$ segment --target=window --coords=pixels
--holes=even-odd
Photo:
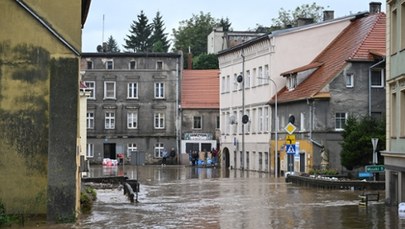
[[[263,78],[264,80],[263,73],[263,68],[260,66],[258,69],[258,81],[259,83],[257,84],[262,85],[263,83]]]
[[[164,124],[165,118],[163,113],[155,113],[154,116],[154,128],[157,129],[162,129],[166,126]]]
[[[108,60],[107,62],[106,60],[106,69],[109,69],[110,70],[114,68],[113,65],[113,61],[112,60]]]
[[[155,98],[159,98],[160,99],[164,98],[164,83],[160,82],[159,83],[155,83]]]
[[[264,115],[264,125],[263,123],[264,129],[262,130],[266,132],[269,131],[269,107],[267,106],[265,107],[264,108],[264,112],[263,117]]]
[[[221,81],[221,85],[222,83],[221,88],[222,93],[226,92],[226,80],[225,76],[222,76]]]
[[[89,111],[88,113],[87,111],[86,124],[87,129],[94,129],[94,113],[93,111]]]
[[[288,90],[292,90],[296,88],[297,84],[297,75],[295,74],[293,75],[291,75],[287,77],[287,86]]]
[[[128,93],[127,98],[130,99],[137,99],[138,97],[138,84],[134,82],[130,83],[128,83]]]
[[[155,145],[154,152],[154,156],[158,158],[161,158],[162,156],[162,152],[163,154],[164,147],[163,143],[156,143]]]
[[[264,77],[263,75],[264,79],[263,80],[265,84],[268,84],[269,82],[269,77],[270,79],[269,72],[269,67],[270,66],[266,65],[264,67]]]
[[[219,129],[220,129],[220,116],[217,116],[216,119],[216,128]]]
[[[85,81],[86,88],[87,89],[85,90],[90,92],[90,97],[89,95],[88,99],[95,99],[95,82],[93,81]]]
[[[135,143],[128,143],[127,146],[127,157],[130,157],[131,153],[131,152],[136,151],[137,151],[137,144]]]
[[[163,62],[161,61],[157,61],[156,65],[156,69],[161,70],[163,69]]]
[[[93,69],[93,62],[91,61],[87,61],[87,69]]]
[[[253,71],[251,81],[251,85],[252,87],[257,86],[257,75],[256,77],[257,72],[256,68],[253,68]]]
[[[105,82],[104,83],[104,99],[115,99],[116,97],[116,82],[111,81],[107,81]]]
[[[336,113],[336,119],[335,117],[336,122],[335,129],[338,130],[343,130],[345,127],[347,114],[345,113]]]
[[[127,115],[127,128],[130,129],[136,129],[137,127],[137,112],[128,112]]]
[[[194,116],[193,119],[193,128],[196,129],[201,129],[202,127],[202,117],[200,116]]]
[[[106,112],[105,115],[105,129],[115,129],[115,113],[113,112]]]
[[[237,74],[234,74],[233,81],[233,91],[236,91],[238,89],[238,85],[239,83],[237,81]]]
[[[245,82],[245,88],[250,88],[250,83],[251,79],[250,70],[247,70],[246,73],[245,80],[244,78]]]
[[[345,77],[345,83],[347,88],[351,88],[354,87],[354,74],[352,73],[347,73]]]
[[[91,158],[94,157],[94,144],[87,144],[86,154],[86,158],[87,157]]]
[[[250,133],[251,129],[250,122],[250,110],[248,109],[246,109],[246,114],[249,118],[249,120],[246,124],[246,128],[244,129],[246,129],[246,133]]]
[[[263,113],[262,108],[258,108],[258,132],[262,132],[263,130]]]
[[[230,90],[230,75],[227,75],[226,82],[226,87],[225,85],[226,91],[227,92],[231,91]]]
[[[130,61],[129,65],[129,69],[134,70],[132,69],[136,69],[136,62],[134,61]]]
[[[381,88],[379,87],[384,87],[384,71],[381,69],[373,69],[371,72],[371,87],[376,87]]]

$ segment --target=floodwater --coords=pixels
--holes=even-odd
[[[265,173],[251,172],[236,170],[227,170],[219,168],[200,168],[184,166],[130,166],[110,168],[93,167],[89,176],[112,175],[121,175],[125,173],[130,179],[139,179],[141,185],[137,203],[131,203],[123,194],[123,190],[117,189],[96,190],[98,198],[94,205],[91,213],[80,217],[74,228],[246,228],[332,228],[336,229],[359,228],[405,228],[405,219],[398,219],[397,209],[386,207],[383,202],[384,196],[377,202],[370,202],[368,206],[360,206],[358,196],[362,191],[338,190],[327,190],[296,186],[285,182],[284,178],[277,179]]]

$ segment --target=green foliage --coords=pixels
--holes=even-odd
[[[151,37],[152,47],[152,51],[155,52],[167,52],[170,46],[169,42],[167,38],[167,33],[164,33],[165,28],[164,27],[164,23],[161,16],[159,11],[158,10],[151,26],[153,33]]]
[[[173,51],[182,50],[184,53],[188,53],[189,48],[190,48],[194,56],[198,56],[201,54],[206,52],[207,48],[207,37],[211,32],[214,26],[217,24],[215,19],[211,15],[210,13],[205,14],[201,11],[199,15],[195,15],[193,14],[192,18],[179,22],[180,25],[178,29],[173,29],[174,43]]]
[[[116,41],[112,36],[111,34],[107,41],[106,48],[105,52],[114,53],[118,53],[120,52],[120,48],[119,50],[118,45]]]
[[[339,174],[337,170],[333,169],[323,169],[319,170],[315,169],[311,169],[309,172],[310,175],[337,175]]]
[[[152,42],[151,36],[152,32],[151,24],[148,23],[148,20],[146,16],[142,10],[141,13],[137,16],[138,20],[139,21],[133,21],[133,23],[130,27],[130,35],[127,35],[127,39],[125,39],[126,45],[123,46],[129,51],[136,52],[144,52],[151,51],[153,43]]]
[[[7,215],[5,209],[5,207],[0,198],[0,227],[3,226],[9,226],[18,221],[18,217],[14,215]]]
[[[315,21],[313,22],[317,22],[321,21],[324,7],[320,6],[318,6],[315,2],[310,5],[311,4],[304,4],[300,6],[296,7],[294,11],[288,10],[286,12],[286,10],[282,8],[280,9],[278,18],[274,18],[272,19],[273,25],[269,28],[288,28],[286,27],[290,26],[294,27],[297,26],[297,19],[302,18],[311,18]]]
[[[221,18],[217,24],[217,27],[221,27],[222,28],[224,32],[231,31],[232,31],[231,24],[232,24],[229,20],[229,18]]]
[[[349,170],[367,165],[372,163],[372,151],[373,151],[371,139],[374,138],[378,138],[379,140],[377,148],[377,152],[381,149],[385,149],[385,120],[381,119],[376,119],[372,117],[366,116],[359,119],[352,116],[350,116],[347,121],[342,136],[343,138],[341,156],[341,164]],[[383,160],[379,157],[379,161]]]
[[[218,59],[216,55],[214,54],[209,54],[203,53],[193,58],[193,69],[218,69],[219,67]]]
[[[81,212],[84,213],[88,213],[91,211],[93,204],[93,203],[97,198],[97,194],[94,188],[88,187],[84,190],[86,191],[82,191],[80,195],[80,204]]]

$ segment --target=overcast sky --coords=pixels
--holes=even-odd
[[[250,1],[242,0],[235,0],[231,1],[223,0],[116,0],[92,0],[87,19],[83,30],[82,43],[82,52],[96,52],[96,47],[104,41],[111,35],[119,43],[119,48],[123,51],[124,40],[129,33],[130,26],[140,13],[142,9],[151,23],[157,11],[159,11],[165,24],[167,34],[169,39],[172,39],[172,32],[173,28],[178,29],[179,22],[190,19],[193,15],[199,15],[201,11],[205,14],[210,13],[215,19],[228,18],[234,31],[244,31],[255,28],[257,24],[269,27],[272,23],[272,19],[278,17],[278,13],[281,8],[285,10],[293,10],[298,6],[315,2],[327,10],[333,10],[336,18],[359,12],[368,11],[371,0],[294,0],[254,0]],[[385,1],[381,1],[375,0],[382,3],[382,11],[385,12]]]

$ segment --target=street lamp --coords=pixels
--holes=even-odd
[[[275,178],[279,177],[278,176],[278,112],[277,108],[278,110],[277,104],[278,106],[277,95],[278,91],[277,89],[277,85],[274,80],[272,80],[269,76],[268,79],[269,80],[274,84],[275,90]],[[271,131],[269,131],[270,133],[271,136]],[[271,138],[270,139],[271,141]]]

